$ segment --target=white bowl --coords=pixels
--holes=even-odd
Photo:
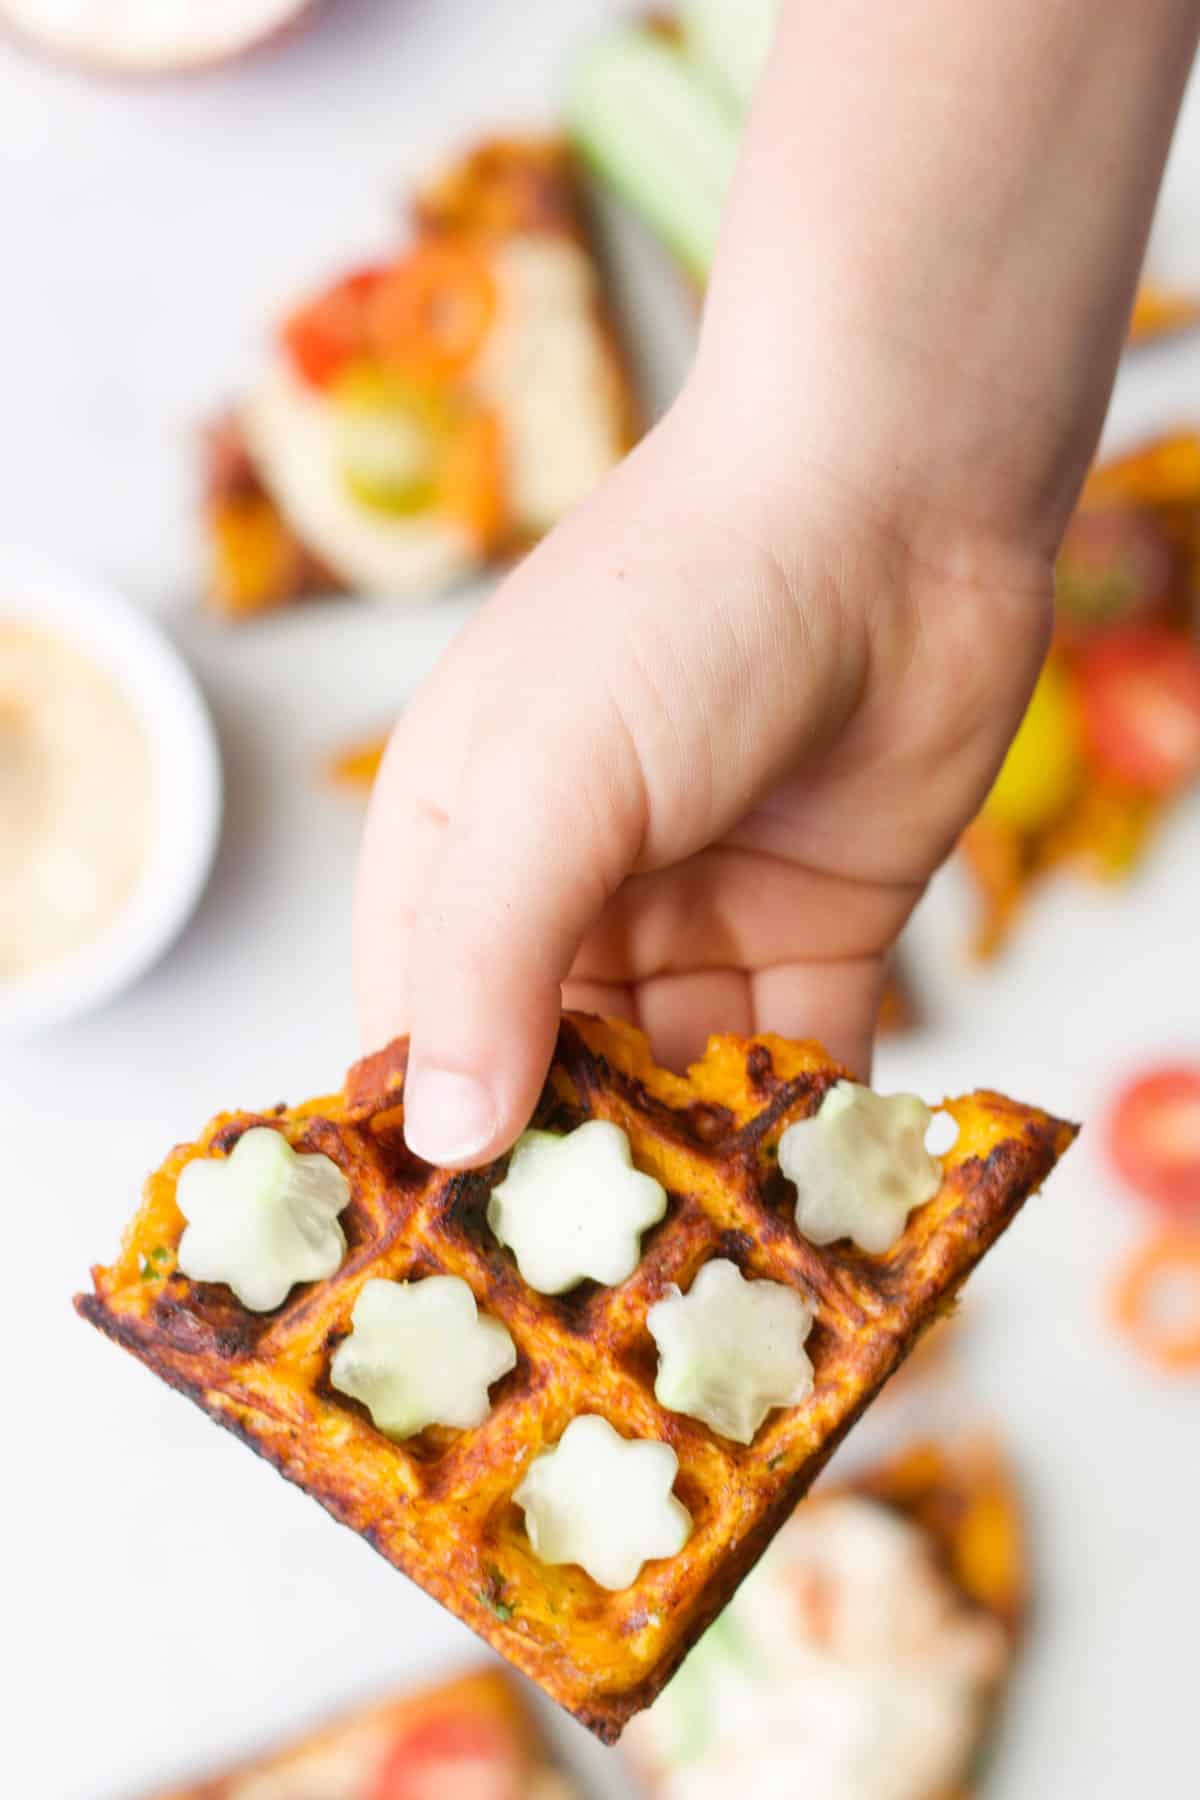
[[[167,950],[194,911],[208,877],[218,841],[222,804],[221,766],[216,736],[208,707],[181,656],[151,619],[113,591],[24,551],[0,548],[0,618],[39,625],[74,644],[114,678],[137,713],[150,745],[156,784],[156,832],[142,877],[114,923],[79,950],[13,981],[0,981],[0,1034],[10,1036],[55,1024],[94,1008],[133,983]]]

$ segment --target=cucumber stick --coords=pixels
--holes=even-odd
[[[724,101],[740,116],[747,110],[767,57],[781,7],[781,0],[681,0],[678,13],[685,53]]]
[[[739,127],[736,117],[675,47],[642,27],[626,25],[596,41],[576,71],[568,101],[568,126],[580,151],[604,179],[643,217],[691,272],[703,280],[714,254],[722,210],[737,154]]]

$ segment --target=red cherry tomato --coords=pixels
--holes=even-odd
[[[1158,1206],[1176,1214],[1200,1214],[1200,1064],[1182,1065],[1161,1068],[1132,1082],[1120,1094],[1109,1123],[1109,1145],[1115,1165],[1131,1187]]]
[[[1176,575],[1176,552],[1153,513],[1134,507],[1113,505],[1088,508],[1077,513],[1066,530],[1056,566],[1056,592],[1060,622],[1072,637],[1155,615],[1161,615],[1169,602]]]
[[[1161,627],[1123,628],[1106,633],[1087,646],[1077,662],[1086,743],[1091,761],[1099,770],[1131,786],[1157,795],[1172,792],[1200,773],[1200,648],[1183,636]]]
[[[384,271],[370,267],[347,276],[310,303],[298,309],[283,324],[280,337],[297,373],[312,386],[325,388],[347,364],[366,352],[368,345],[367,300],[382,280]]]
[[[520,1769],[510,1741],[490,1719],[446,1714],[418,1722],[398,1737],[389,1750],[370,1791],[370,1800],[520,1800]]]

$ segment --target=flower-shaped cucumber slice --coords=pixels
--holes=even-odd
[[[518,1356],[505,1325],[479,1312],[469,1285],[456,1276],[434,1276],[412,1283],[373,1278],[364,1283],[352,1311],[352,1332],[333,1354],[330,1378],[334,1388],[366,1405],[376,1426],[390,1438],[403,1439],[434,1423],[465,1430],[480,1425],[490,1409],[489,1387],[514,1367]]]
[[[247,1309],[264,1313],[281,1305],[295,1284],[328,1278],[342,1265],[347,1244],[337,1217],[349,1203],[352,1190],[336,1163],[323,1154],[297,1154],[280,1133],[265,1126],[247,1129],[227,1158],[188,1162],[179,1177],[176,1199],[187,1224],[178,1248],[178,1269],[191,1280],[227,1284]]]
[[[942,1163],[925,1148],[925,1139],[933,1115],[920,1099],[906,1094],[886,1096],[844,1079],[826,1094],[816,1115],[789,1126],[778,1143],[778,1166],[797,1188],[796,1223],[801,1233],[814,1244],[826,1245],[840,1238],[850,1238],[863,1250],[876,1255],[888,1251],[902,1235],[909,1213],[932,1198],[941,1187]]]
[[[564,1135],[532,1130],[523,1134],[514,1148],[506,1177],[492,1190],[487,1221],[498,1240],[513,1251],[521,1275],[530,1287],[543,1294],[559,1294],[589,1278],[609,1286],[625,1281],[638,1265],[642,1233],[665,1216],[668,1195],[656,1179],[633,1168],[628,1136],[617,1124],[593,1119]]]
[[[573,1418],[555,1447],[534,1459],[513,1498],[525,1513],[527,1532],[536,1555],[547,1564],[577,1564],[599,1585],[615,1592],[633,1584],[646,1561],[676,1555],[688,1541],[693,1526],[689,1512],[671,1491],[679,1467],[675,1453],[664,1442],[624,1439],[603,1417],[587,1414]]]
[[[747,1445],[772,1409],[801,1404],[813,1386],[813,1367],[804,1346],[813,1322],[813,1308],[803,1296],[790,1287],[768,1280],[746,1280],[734,1262],[719,1258],[704,1264],[686,1295],[676,1287],[648,1311],[647,1326],[661,1353],[654,1394],[667,1409],[697,1418],[720,1435]]]

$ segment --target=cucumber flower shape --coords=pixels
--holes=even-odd
[[[496,1319],[479,1315],[472,1290],[459,1277],[437,1276],[410,1283],[375,1278],[364,1282],[352,1312],[352,1332],[333,1354],[330,1379],[334,1388],[366,1405],[376,1426],[390,1438],[403,1439],[434,1423],[466,1430],[482,1423],[490,1408],[489,1387],[516,1366],[516,1350],[507,1329]]]
[[[582,1415],[571,1420],[557,1446],[534,1459],[513,1498],[525,1513],[527,1530],[534,1552],[547,1564],[576,1563],[599,1585],[614,1592],[632,1585],[646,1561],[678,1554],[691,1535],[691,1515],[671,1491],[679,1467],[675,1453],[664,1442],[624,1439],[602,1416]]]
[[[816,1115],[789,1126],[778,1143],[779,1167],[797,1188],[796,1223],[801,1233],[814,1244],[826,1245],[840,1238],[850,1238],[863,1250],[876,1255],[890,1250],[904,1231],[909,1213],[939,1192],[943,1174],[941,1162],[924,1148],[932,1114],[922,1101],[911,1095],[882,1096],[865,1087],[843,1079],[826,1094]]]
[[[191,1280],[226,1284],[249,1311],[268,1312],[281,1305],[295,1284],[331,1277],[345,1258],[346,1242],[338,1217],[352,1198],[349,1184],[338,1166],[324,1154],[297,1154],[280,1132],[264,1126],[245,1131],[228,1158],[195,1160],[184,1167],[177,1185],[177,1203],[187,1223],[178,1250],[178,1269]]]
[[[607,1285],[619,1284],[631,1275],[639,1261],[642,1233],[665,1216],[667,1193],[656,1179],[633,1168],[628,1135],[614,1123],[592,1119],[565,1135],[530,1130],[523,1134],[514,1148],[506,1176],[491,1192],[487,1221],[498,1240],[513,1251],[522,1277],[535,1292],[560,1294],[588,1278]]]
[[[720,1435],[748,1445],[772,1408],[799,1405],[812,1390],[814,1369],[804,1346],[813,1322],[813,1308],[795,1289],[769,1280],[747,1281],[733,1262],[717,1258],[703,1265],[686,1296],[676,1287],[648,1311],[647,1324],[661,1354],[654,1394],[665,1408],[697,1418]]]

